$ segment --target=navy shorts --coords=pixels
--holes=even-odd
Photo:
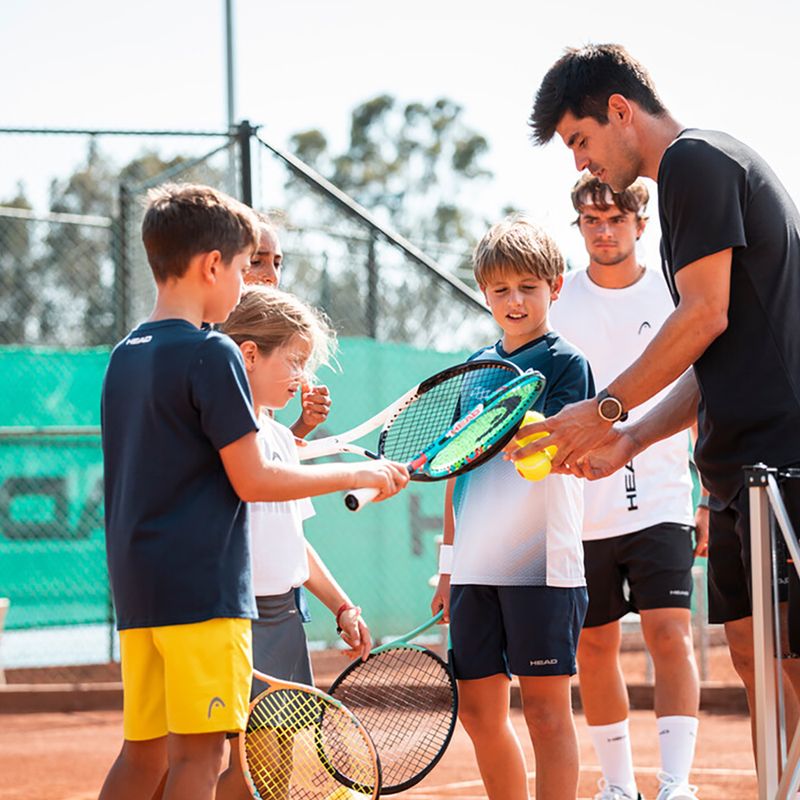
[[[690,608],[693,582],[691,572],[694,561],[692,527],[675,523],[662,523],[635,532],[603,539],[584,541],[584,562],[589,598],[589,604],[584,627],[597,627],[617,620],[632,611],[666,608]]]
[[[588,601],[586,587],[455,585],[451,587],[450,612],[451,661],[456,679],[464,680],[485,678],[497,674],[528,676],[574,675],[576,671],[575,652]]]

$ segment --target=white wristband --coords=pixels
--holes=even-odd
[[[441,544],[439,551],[439,561],[438,568],[439,574],[452,574],[453,552],[453,545]]]

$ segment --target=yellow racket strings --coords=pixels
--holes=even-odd
[[[344,709],[317,694],[296,689],[276,689],[263,695],[251,711],[245,735],[245,750],[248,772],[261,800],[322,800],[373,797],[379,780],[377,764],[367,738],[357,721]]]

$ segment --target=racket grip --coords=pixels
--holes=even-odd
[[[365,505],[372,501],[379,493],[378,489],[370,487],[366,487],[349,491],[345,497],[345,504],[348,509],[355,512],[359,510]]]

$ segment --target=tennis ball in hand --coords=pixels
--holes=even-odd
[[[515,467],[520,475],[524,478],[531,481],[539,481],[548,475],[551,469],[551,462],[557,451],[557,447],[549,446],[515,462]],[[525,416],[520,427],[542,421],[546,418],[537,411],[528,411]],[[521,447],[549,435],[546,431],[516,439],[516,443]]]

